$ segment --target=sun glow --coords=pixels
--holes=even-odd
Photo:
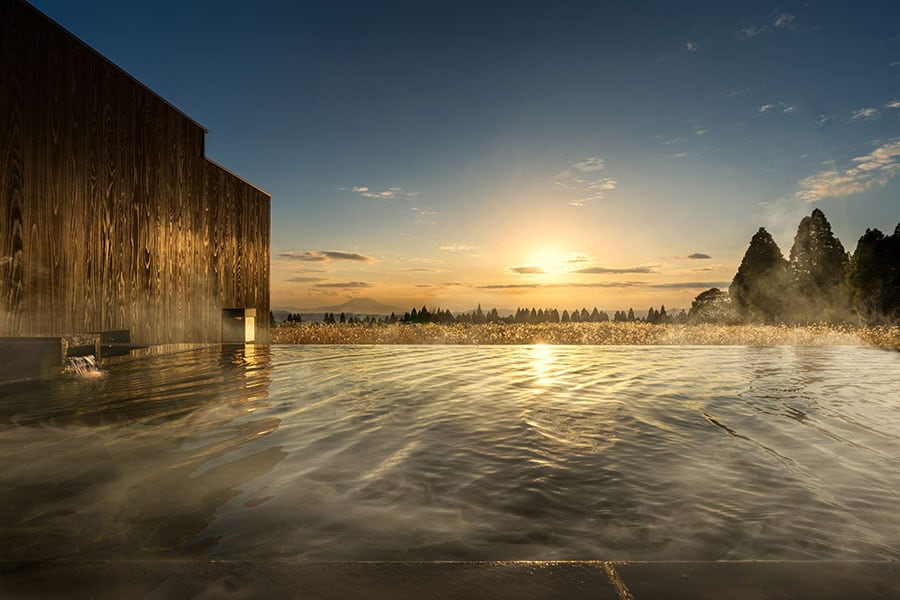
[[[537,268],[535,272],[536,274],[552,276],[558,276],[567,272],[570,265],[570,258],[566,253],[553,249],[541,249],[530,256],[529,264]]]

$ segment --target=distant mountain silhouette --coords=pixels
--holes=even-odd
[[[325,306],[314,308],[302,309],[296,312],[309,313],[323,313],[328,312],[339,313],[343,312],[348,314],[363,315],[389,315],[393,312],[399,316],[403,314],[406,309],[390,306],[370,298],[354,298],[342,304],[330,306]]]

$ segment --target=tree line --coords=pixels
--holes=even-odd
[[[712,288],[699,294],[692,303],[689,320],[696,322],[768,324],[849,323],[861,325],[880,325],[900,322],[900,223],[889,237],[877,229],[868,229],[860,238],[851,256],[833,233],[825,214],[816,208],[811,215],[801,219],[787,259],[765,228],[760,228],[753,236],[728,291]]]
[[[412,309],[399,317],[393,313],[387,317],[359,317],[324,313],[323,324],[363,324],[368,325],[402,323],[414,324],[495,323],[504,324],[633,322],[691,324],[706,323],[729,324],[775,324],[850,323],[860,325],[900,324],[900,223],[889,236],[876,229],[869,229],[859,238],[855,251],[850,255],[834,234],[824,212],[815,208],[811,214],[801,220],[787,259],[767,230],[761,227],[752,237],[738,269],[728,289],[710,288],[695,296],[688,312],[682,310],[676,315],[667,313],[665,306],[648,308],[646,317],[636,317],[633,309],[615,311],[612,316],[594,307],[591,312],[585,308],[559,311],[554,308],[518,308],[514,314],[502,317],[496,308],[485,312],[479,304],[476,310],[455,315],[449,310],[424,306]],[[288,314],[286,321],[297,323],[302,321],[300,314]]]

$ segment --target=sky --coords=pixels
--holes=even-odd
[[[403,309],[425,305],[451,309],[536,307],[621,309],[684,308],[704,289],[728,286],[754,233],[766,226],[787,257],[800,218],[822,208],[848,252],[869,226],[890,233],[900,220],[900,7],[896,2],[401,2],[345,2],[32,0],[43,12],[208,129],[206,155],[271,194],[271,304],[274,309],[311,309],[366,297]]]

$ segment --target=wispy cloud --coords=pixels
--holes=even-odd
[[[434,211],[426,208],[418,207],[413,207],[409,210],[415,215],[415,222],[419,225],[434,225],[437,221],[436,217],[446,214],[438,211]]]
[[[311,283],[324,281],[327,279],[323,277],[317,277],[297,276],[299,277],[294,277],[287,280],[288,282],[301,283]]]
[[[699,43],[690,41],[685,44],[685,46],[686,50],[692,53],[695,53],[699,51],[700,47]]]
[[[816,127],[823,127],[830,124],[834,121],[834,116],[828,113],[821,114],[816,122]]]
[[[732,269],[734,265],[713,264],[709,265],[700,266],[684,269],[676,269],[667,272],[672,275],[697,274],[706,273]]]
[[[599,157],[589,157],[564,170],[554,177],[555,185],[576,193],[580,196],[568,202],[574,206],[583,206],[591,201],[599,200],[605,197],[605,193],[615,189],[619,183],[615,180],[607,177],[597,177],[596,173],[606,168],[605,161]]]
[[[475,250],[477,247],[465,244],[446,244],[438,247],[441,250],[451,252],[455,252],[468,251]]]
[[[880,115],[880,111],[876,108],[872,107],[865,107],[854,111],[851,116],[851,121],[861,121],[859,120],[868,121],[878,119]]]
[[[770,22],[767,24],[750,26],[745,28],[740,29],[737,33],[738,39],[749,39],[754,38],[764,33],[776,30],[791,30],[796,28],[796,16],[792,14],[783,12],[779,10],[775,10],[770,15]]]
[[[779,109],[782,114],[791,114],[797,111],[796,106],[787,103],[783,101],[777,101],[779,102],[763,104],[757,108],[757,112],[762,113],[766,113],[778,110]]]
[[[576,255],[569,258],[565,261],[567,264],[577,264],[589,262],[592,260],[592,257],[584,255]]]
[[[714,287],[727,288],[731,282],[713,281],[696,281],[686,282],[652,283],[640,281],[625,281],[619,282],[571,283],[550,283],[546,284],[534,283],[500,284],[494,284],[475,286],[475,289],[496,290],[513,290],[584,288],[628,289],[633,288],[670,289],[708,289]]]
[[[410,192],[398,187],[393,187],[385,189],[377,189],[366,186],[357,186],[350,189],[364,197],[371,198],[385,199],[406,198],[417,196],[419,192]]]
[[[740,29],[737,34],[737,37],[741,39],[748,39],[756,37],[769,30],[769,26],[765,25],[762,26],[752,26],[745,28]]]
[[[708,289],[713,287],[724,288],[730,286],[731,282],[717,282],[703,281],[699,282],[695,281],[693,282],[676,282],[652,284],[647,286],[656,289]]]
[[[862,193],[877,185],[884,186],[891,179],[900,173],[900,140],[882,145],[867,155],[852,158],[853,166],[842,170],[837,168],[821,171],[798,182],[800,188],[795,194],[796,198],[810,203],[831,197],[840,197]]]
[[[518,274],[522,275],[531,274],[545,274],[546,272],[542,267],[536,266],[517,266],[513,267],[509,267],[509,271]]]
[[[634,267],[618,268],[596,267],[592,267],[575,270],[574,273],[581,274],[645,274],[655,272],[654,268],[649,266],[636,266]]]
[[[894,109],[900,109],[900,100],[894,100],[889,102],[888,102],[883,105],[887,108]]]
[[[359,253],[336,251],[290,251],[279,253],[279,257],[291,260],[297,260],[305,262],[323,262],[331,260],[341,260],[363,262],[370,263],[375,262],[374,258]]]
[[[313,287],[320,288],[349,289],[369,288],[373,287],[372,284],[359,281],[351,281],[349,282],[345,282],[325,283],[317,284]]]
[[[795,25],[796,16],[776,10],[772,14],[772,24],[775,28],[782,29],[792,29]]]
[[[571,167],[580,172],[591,172],[605,169],[605,161],[599,157],[589,157],[584,160]]]
[[[724,97],[729,98],[737,96],[745,93],[749,91],[750,91],[751,88],[747,87],[731,91],[725,94]]]
[[[694,253],[687,256],[688,259],[709,259],[713,258],[709,255],[704,253]]]

